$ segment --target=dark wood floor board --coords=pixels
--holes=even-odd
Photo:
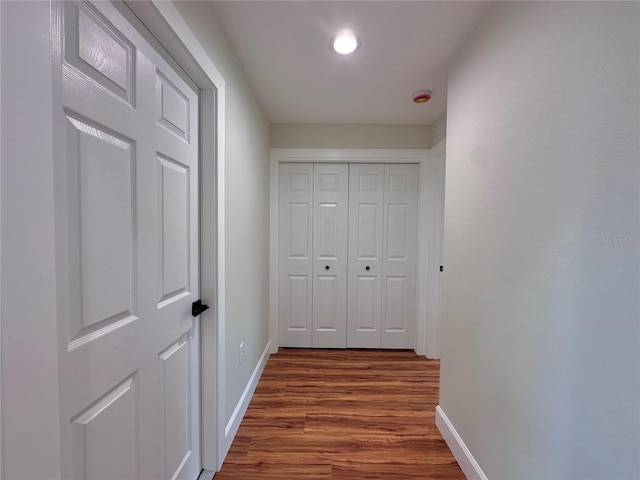
[[[435,402],[437,398],[433,398],[429,401],[430,396],[416,396],[395,394],[381,395],[376,392],[376,396],[372,395],[368,398],[350,393],[344,393],[340,395],[335,395],[325,394],[321,395],[316,392],[312,392],[313,397],[305,397],[303,393],[293,394],[286,395],[280,398],[261,398],[255,402],[255,408],[279,408],[288,410],[293,407],[302,406],[314,407],[322,404],[328,408],[349,407],[358,409],[376,406],[381,409],[388,408],[398,408],[399,401],[409,409],[415,408],[420,409],[427,408]],[[362,406],[363,401],[368,402]]]
[[[441,440],[433,438],[429,439],[424,436],[398,436],[391,433],[386,435],[378,434],[351,434],[338,437],[334,434],[329,434],[325,432],[301,435],[295,432],[284,432],[279,435],[261,436],[253,439],[251,445],[247,451],[247,455],[265,455],[270,453],[311,454],[331,454],[335,456],[345,455],[349,458],[364,454],[371,457],[377,457],[381,461],[397,460],[398,456],[409,455],[416,457],[428,457],[431,452],[439,453],[448,452],[446,445],[442,445]]]
[[[320,433],[324,432],[333,433],[339,431],[344,435],[373,434],[385,435],[391,433],[395,435],[420,435],[431,421],[425,417],[411,417],[395,414],[367,415],[353,414],[308,414],[304,426],[304,433]]]
[[[283,349],[271,356],[222,468],[215,478],[219,480],[235,479],[244,480],[276,479],[281,480],[463,480],[464,476],[433,422],[439,387],[439,362],[425,359],[410,351],[370,350],[321,350]]]
[[[416,464],[409,466],[402,464],[389,463],[384,465],[372,465],[368,463],[362,463],[349,461],[345,462],[336,461],[332,465],[331,480],[442,480],[460,480],[460,470],[457,463],[440,466],[436,466],[428,464]]]
[[[259,461],[240,465],[233,465],[233,470],[227,469],[228,471],[222,470],[213,477],[217,480],[234,480],[243,479],[250,480],[257,479],[282,480],[294,479],[317,480],[325,480],[332,477],[332,467],[330,463],[319,464],[297,463],[293,464],[269,463]]]

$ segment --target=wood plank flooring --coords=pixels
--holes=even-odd
[[[279,353],[271,356],[222,468],[214,480],[255,480],[259,479],[298,480],[427,480],[432,479],[463,480],[464,476],[434,424],[434,409],[438,402],[439,362],[425,359],[410,351],[281,349]]]

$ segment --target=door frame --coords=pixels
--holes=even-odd
[[[270,307],[269,315],[270,321],[271,353],[278,353],[278,237],[279,163],[377,163],[398,164],[407,163],[419,165],[418,235],[418,265],[416,282],[417,292],[426,291],[427,295],[416,295],[416,353],[432,358],[439,358],[440,330],[440,275],[439,268],[442,263],[442,234],[443,227],[445,139],[430,149],[325,149],[275,148],[270,150]]]
[[[0,213],[2,280],[0,326],[2,343],[0,347],[2,407],[2,447],[0,478],[61,478],[58,348],[55,251],[53,159],[62,153],[55,149],[54,134],[59,127],[53,121],[60,94],[55,92],[56,35],[58,31],[57,0],[46,2],[0,2],[2,25],[0,32],[3,45],[22,45],[19,54],[6,51],[2,58],[3,116],[11,114],[12,122],[3,121],[1,133],[0,184],[3,209]],[[115,4],[130,20],[136,16],[200,89],[200,131],[216,132],[215,138],[203,134],[200,149],[200,257],[201,297],[214,307],[201,316],[201,405],[213,405],[213,408],[201,408],[201,467],[210,471],[218,471],[224,458],[225,344],[225,247],[224,243],[225,117],[225,81],[173,3],[159,0],[141,2],[126,2],[134,16],[122,5]],[[26,132],[39,141],[26,141]],[[12,275],[12,282],[8,284],[6,276]]]

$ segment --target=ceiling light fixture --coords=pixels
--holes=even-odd
[[[337,53],[341,55],[347,55],[352,53],[357,50],[360,45],[360,41],[357,35],[350,31],[346,30],[341,32],[334,36],[331,42],[331,46],[333,50]]]

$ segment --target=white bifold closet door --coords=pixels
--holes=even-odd
[[[314,201],[313,258],[313,331],[312,346],[319,348],[346,348],[347,272],[348,197],[349,193],[348,164],[314,164]]]
[[[278,254],[279,261],[278,292],[279,345],[289,347],[310,347],[312,340],[312,314],[313,284],[312,278],[313,268],[312,256],[313,220],[313,164],[280,164],[279,199]]]
[[[345,348],[346,341],[347,262],[348,180],[348,164],[282,164],[280,168],[279,231],[279,345],[292,347]]]
[[[350,168],[349,237],[349,271],[348,286],[349,294],[348,307],[347,346],[357,348],[381,348],[381,332],[383,269],[383,229],[385,164],[367,165],[351,164]]]
[[[385,165],[383,244],[383,277],[381,347],[398,349],[415,348],[416,288],[418,171],[418,165]]]
[[[418,165],[308,164],[281,164],[279,190],[279,261],[278,292],[279,345],[285,347],[348,348],[415,348],[417,232]]]
[[[418,165],[365,165],[351,164],[350,169],[348,316],[347,326],[347,348],[414,348],[416,288]]]

